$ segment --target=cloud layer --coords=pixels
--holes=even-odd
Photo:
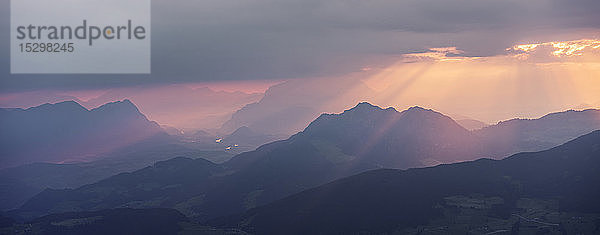
[[[152,8],[153,29],[152,42],[152,75],[91,75],[87,76],[71,75],[9,75],[9,0],[0,0],[0,30],[4,32],[0,38],[0,92],[29,89],[50,88],[90,88],[113,87],[146,84],[236,80],[297,78],[336,75],[357,71],[369,65],[386,65],[396,61],[398,55],[423,51],[429,48],[454,46],[461,49],[467,56],[487,56],[504,53],[504,49],[518,42],[565,40],[597,36],[600,19],[600,2],[592,0],[491,0],[487,1],[469,0],[345,1],[289,0],[217,1],[154,0]]]

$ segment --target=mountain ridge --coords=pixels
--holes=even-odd
[[[561,210],[600,213],[600,204],[597,200],[600,190],[590,188],[600,182],[600,175],[596,170],[600,165],[600,130],[585,135],[562,145],[544,151],[516,154],[503,160],[483,159],[467,162],[440,165],[432,167],[405,170],[381,169],[369,171],[342,179],[289,196],[266,205],[251,209],[241,215],[220,218],[212,221],[213,226],[240,227],[248,232],[259,233],[273,233],[302,234],[318,232],[327,234],[356,232],[377,233],[401,232],[406,228],[425,225],[433,219],[443,218],[448,215],[441,213],[440,208],[453,207],[444,203],[450,197],[464,197],[475,193],[489,197],[496,196],[502,199],[501,203],[491,216],[501,219],[511,215],[503,211],[514,209],[519,198],[553,198],[559,196],[559,203]],[[439,228],[440,224],[434,224],[435,228]],[[573,173],[565,175],[564,171]]]
[[[125,100],[106,104],[97,108],[89,110],[78,103],[73,101],[66,101],[53,104],[49,103],[26,109],[0,109],[0,138],[2,145],[2,152],[4,156],[11,157],[1,159],[3,167],[15,166],[19,164],[38,162],[58,162],[97,154],[103,151],[120,145],[138,141],[156,135],[164,133],[157,123],[150,121],[139,111],[135,105],[128,100]]]
[[[166,187],[171,184],[161,185],[137,196],[129,198],[125,201],[113,200],[121,194],[120,190],[102,190],[105,194],[92,193],[91,195],[79,194],[101,186],[97,184],[91,184],[68,193],[54,192],[38,194],[36,199],[49,207],[44,209],[31,205],[20,208],[22,213],[44,213],[61,209],[63,205],[70,205],[73,210],[92,208],[111,208],[138,202],[137,206],[159,205],[163,207],[179,207],[187,215],[199,220],[204,220],[240,212],[331,181],[366,171],[384,167],[401,169],[428,166],[487,157],[501,158],[501,155],[486,154],[485,149],[473,144],[481,140],[478,136],[462,127],[450,118],[440,113],[422,108],[414,108],[407,111],[399,112],[392,108],[383,109],[366,103],[338,114],[323,114],[302,131],[285,140],[277,141],[263,145],[253,151],[241,153],[219,166],[219,170],[203,185],[196,185],[192,182],[181,186],[169,198],[159,197],[160,187]],[[122,182],[133,182],[134,188],[146,188],[144,181],[125,177]],[[507,149],[514,152],[522,150],[519,145],[502,145],[500,149]],[[135,192],[125,187],[125,192]]]

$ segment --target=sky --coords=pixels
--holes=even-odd
[[[600,40],[580,40],[515,45],[505,49],[505,53],[492,56],[464,56],[463,52],[453,47],[447,48],[433,48],[425,52],[408,54],[396,64],[380,69],[364,80],[371,88],[376,90],[378,94],[373,100],[382,106],[392,106],[402,109],[415,105],[432,108],[457,118],[473,118],[490,124],[513,118],[537,118],[549,113],[573,109],[600,108]]]
[[[9,33],[0,33],[0,97],[28,92],[68,91],[79,95],[110,89],[136,89],[140,87],[158,87],[176,84],[208,84],[228,90],[238,90],[250,94],[264,89],[264,84],[275,84],[282,81],[320,78],[324,79],[355,76],[381,94],[372,101],[381,105],[401,108],[412,105],[421,105],[492,122],[511,117],[534,117],[549,111],[558,111],[570,108],[600,107],[598,91],[598,58],[593,45],[572,54],[553,54],[559,42],[587,42],[580,39],[600,40],[600,0],[413,0],[397,1],[375,0],[371,1],[263,0],[233,1],[211,0],[152,0],[152,73],[148,75],[10,75],[9,70]],[[0,31],[9,32],[9,0],[0,0]],[[547,43],[535,48],[514,46]]]

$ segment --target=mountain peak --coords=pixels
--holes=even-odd
[[[50,111],[60,112],[81,111],[89,111],[84,107],[82,106],[78,103],[74,101],[62,101],[64,102],[53,103],[55,104],[48,103],[27,109],[27,110],[32,111]]]
[[[419,117],[430,116],[447,117],[447,116],[443,114],[438,112],[431,109],[424,108],[419,106],[413,106],[401,112],[402,115],[418,116]]]
[[[417,106],[410,107],[409,109],[399,112],[392,107],[384,109],[378,106],[365,102],[361,102],[354,107],[345,111],[340,114],[323,114],[308,126],[313,128],[322,125],[326,122],[345,119],[350,120],[355,120],[360,123],[363,122],[370,122],[367,120],[375,120],[379,119],[383,120],[403,117],[412,120],[426,119],[429,120],[440,120],[442,119],[453,120],[443,114],[430,109],[427,109]]]
[[[122,147],[142,141],[162,133],[160,127],[154,122],[149,121],[130,101],[126,100],[107,104],[95,109],[89,110],[75,102],[70,101],[53,104],[47,104],[25,110],[14,110],[7,112],[3,112],[2,117],[0,139],[4,140],[0,154],[7,157],[0,159],[0,166],[5,167],[34,162],[60,162],[73,159],[82,156],[99,157],[106,153]],[[19,133],[18,138],[14,138],[10,133]]]
[[[368,102],[362,102],[358,103],[355,107],[356,108],[368,107],[369,108],[380,108],[377,106],[373,105]]]
[[[68,101],[64,101],[53,104],[53,105],[60,106],[58,105],[71,106],[81,106],[80,104],[75,101],[70,100]]]
[[[383,110],[388,111],[392,111],[396,112],[396,110],[395,109],[391,107],[384,109],[378,106],[372,104],[368,102],[361,102],[354,107],[350,109],[345,111],[344,113],[349,112],[358,112],[362,113],[366,112],[383,111]]]
[[[418,106],[413,106],[402,112],[405,113],[439,113],[435,111],[434,110],[425,108]]]
[[[431,109],[427,109],[419,106],[413,106],[409,108],[408,107],[407,111],[432,111]]]
[[[109,111],[107,110],[122,112],[122,113],[126,113],[137,114],[142,115],[136,105],[132,103],[129,99],[126,99],[122,101],[118,101],[107,103],[101,106],[91,110],[91,111],[100,112]]]

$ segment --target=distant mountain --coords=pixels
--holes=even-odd
[[[127,174],[117,176],[72,190],[47,190],[37,195],[22,206],[16,213],[25,216],[34,216],[57,212],[112,208],[126,206],[142,208],[158,206],[176,208],[194,219],[203,220],[240,212],[334,180],[370,170],[381,168],[397,168],[402,169],[488,157],[502,158],[503,155],[494,155],[493,142],[463,128],[449,117],[431,110],[415,107],[399,112],[392,108],[384,109],[365,103],[360,104],[340,114],[324,114],[315,120],[303,131],[287,139],[266,144],[252,151],[239,154],[227,162],[209,167],[189,160],[174,159],[160,163],[173,170],[158,171],[146,169]],[[506,152],[520,152],[518,143],[501,147]],[[206,174],[204,178],[187,178],[195,174]],[[152,181],[168,177],[171,181]],[[483,148],[489,143],[491,151]]]
[[[529,213],[537,217],[530,223],[537,225],[533,231],[547,233],[551,231],[568,233],[570,220],[582,224],[587,217],[581,213],[597,213],[590,218],[600,215],[600,171],[600,131],[596,131],[546,151],[518,154],[499,161],[486,159],[420,169],[400,170],[376,170],[343,179],[293,195],[270,204],[252,209],[240,216],[234,216],[213,221],[222,226],[240,227],[249,232],[260,234],[306,234],[389,233],[393,232],[406,233],[403,229],[419,226],[422,233],[424,225],[436,220],[431,229],[443,234],[451,233],[457,227],[463,226],[463,230],[470,224],[478,223],[490,225],[495,223],[500,232],[502,227],[497,225],[510,221],[511,213]],[[506,224],[503,231],[518,230],[520,225],[513,220],[513,224]],[[458,212],[469,215],[447,219],[450,214]],[[577,212],[580,217],[563,216],[559,213]],[[558,206],[552,206],[552,199],[558,200]],[[594,232],[593,220],[588,232]],[[558,222],[548,223],[543,220],[553,220]],[[522,223],[530,222],[525,218]]]
[[[170,86],[152,87],[138,87],[115,89],[110,90],[98,97],[89,100],[81,104],[89,108],[96,107],[105,103],[117,100],[129,99],[137,105],[141,111],[154,121],[163,124],[167,124],[184,131],[202,129],[213,129],[219,127],[230,118],[233,113],[247,104],[258,101],[263,95],[262,93],[246,93],[238,91],[232,92],[214,90],[207,87],[201,87],[195,88],[188,85],[168,85]]]
[[[76,97],[71,95],[65,94],[59,91],[45,90],[43,91],[21,92],[3,96],[0,100],[0,107],[7,108],[16,108],[33,107],[42,105],[48,103],[58,103],[68,101],[74,101],[79,103],[83,102]]]
[[[492,156],[507,156],[518,152],[527,151],[538,151],[550,148],[564,143],[568,141],[595,130],[600,130],[600,110],[594,109],[579,111],[570,110],[564,112],[552,113],[537,119],[514,119],[498,123],[473,132],[481,142],[484,149]]]
[[[131,206],[143,208],[153,206],[178,208],[187,215],[199,219],[206,219],[242,211],[335,179],[384,166],[402,168],[429,165],[421,160],[445,162],[475,157],[468,152],[469,132],[444,115],[417,107],[401,112],[390,109],[383,109],[362,102],[354,108],[337,115],[321,115],[302,132],[288,139],[264,145],[254,151],[243,153],[220,165],[210,167],[205,179],[191,176],[206,171],[206,167],[191,160],[174,159],[159,164],[175,170],[158,171],[157,167],[117,176],[72,190],[47,190],[28,201],[20,210],[24,214],[44,214],[69,210],[84,210]],[[155,179],[173,179],[168,181]]]
[[[302,134],[314,142],[327,143],[340,149],[342,153],[352,156],[356,156],[360,161],[382,167],[403,168],[423,166],[441,162],[450,162],[468,159],[476,156],[478,150],[473,148],[474,141],[469,132],[447,116],[429,109],[415,107],[399,112],[392,108],[383,109],[364,102],[355,107],[340,114],[326,114],[322,115],[309,125]]]
[[[355,107],[340,114],[324,114],[315,120],[303,131],[284,141],[279,141],[264,145],[253,151],[240,154],[223,164],[226,169],[235,172],[223,179],[223,185],[235,185],[235,187],[217,188],[206,195],[207,204],[200,209],[212,215],[231,213],[261,205],[293,193],[340,178],[368,170],[384,167],[405,168],[427,165],[434,162],[456,161],[471,157],[468,144],[470,140],[469,132],[447,117],[436,112],[416,107],[399,113],[392,108],[384,109],[365,103],[360,103]]]
[[[324,81],[321,79],[312,79],[292,80],[272,86],[265,92],[264,97],[257,102],[249,104],[235,112],[228,121],[223,124],[220,130],[223,133],[231,133],[237,129],[244,126],[248,127],[254,131],[265,134],[288,137],[304,129],[308,124],[322,113],[327,112],[340,112],[373,95],[373,91],[360,80],[351,78],[337,78]]]
[[[288,136],[303,130],[308,124],[322,113],[327,112],[336,113],[348,108],[362,100],[374,100],[374,93],[362,83],[356,86],[349,85],[341,78],[340,80],[333,80],[326,84],[308,81],[290,81],[270,87],[261,100],[255,103],[249,104],[235,112],[229,120],[220,129],[221,133],[231,133],[244,125],[252,130],[261,133]],[[485,130],[478,130],[489,125],[472,119],[458,118],[457,123],[469,130],[474,130],[481,133],[477,137],[481,139],[483,148],[487,148],[492,146],[497,149],[488,151],[489,157],[500,158],[505,157],[523,150],[530,151],[536,151],[546,149],[566,142],[581,135],[600,128],[598,110],[587,110],[583,111],[572,111],[550,114],[543,118],[525,120],[519,119],[507,121],[511,125],[507,125],[503,122],[491,126]],[[527,130],[517,136],[513,133],[519,128],[517,123],[522,123],[538,130]],[[559,125],[545,121],[553,117]],[[544,129],[554,133],[547,137]],[[560,131],[561,125],[567,125],[563,128],[569,131]],[[308,94],[304,91],[307,90],[315,91]],[[354,98],[347,95],[352,93]],[[577,123],[580,118],[583,122]]]
[[[121,147],[135,143],[145,139],[159,135],[166,135],[157,124],[148,120],[144,115],[140,113],[136,106],[128,100],[105,104],[90,111],[73,101],[69,101],[53,104],[47,104],[27,109],[0,109],[0,156],[1,154],[0,164],[3,168],[33,162],[60,162],[93,159],[95,155],[111,151]]]
[[[489,125],[485,123],[478,120],[472,119],[459,119],[455,121],[463,127],[468,130],[476,130],[481,129],[485,127],[489,126]]]

